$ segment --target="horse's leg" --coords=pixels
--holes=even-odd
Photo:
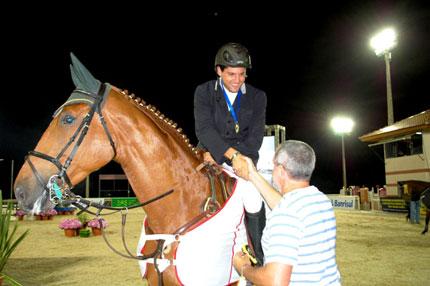
[[[169,286],[172,285],[180,285],[176,278],[176,275],[173,266],[169,266],[165,271],[161,273],[162,275],[163,282],[161,285]],[[152,264],[148,264],[148,269],[146,278],[148,282],[148,285],[155,286],[159,285],[158,275],[156,270],[153,264],[151,263]]]
[[[156,269],[153,263],[147,263],[147,273],[146,278],[148,282],[148,285],[154,286],[163,285],[167,286],[168,285],[180,285],[177,280],[175,271],[173,266],[167,267],[164,271],[160,273],[161,275],[158,274]],[[145,245],[145,254],[149,254],[154,252],[157,248],[157,242],[153,241],[148,241]],[[165,259],[173,259],[173,253],[175,252],[175,248],[171,248],[169,253],[165,253]],[[159,283],[159,276],[162,277],[163,283]]]
[[[428,228],[430,219],[430,211],[429,209],[426,213],[425,226],[424,230],[422,232],[423,235],[428,232]]]
[[[410,204],[411,203],[407,204],[407,209],[406,222],[410,221],[410,219],[411,215],[410,217],[411,211]]]
[[[153,264],[148,264],[147,269],[147,275],[146,280],[147,278],[148,285],[158,285],[158,275],[155,268]]]
[[[158,285],[159,276],[155,268],[153,263],[147,263],[146,278],[149,286],[150,285]],[[157,248],[157,243],[154,241],[147,241],[145,244],[144,251],[144,255],[148,255],[154,253],[154,252]],[[150,229],[148,233],[153,233]]]

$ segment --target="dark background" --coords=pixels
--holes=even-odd
[[[131,5],[123,3],[110,6],[102,1],[91,5],[64,2],[60,8],[52,4],[28,4],[2,10],[11,17],[2,20],[2,93],[0,99],[0,159],[0,189],[4,190],[4,197],[9,197],[11,160],[15,162],[14,176],[18,173],[26,153],[34,147],[51,120],[52,112],[66,100],[73,89],[69,68],[71,51],[78,57],[96,78],[132,92],[156,107],[180,125],[195,145],[193,110],[193,95],[195,87],[204,81],[215,78],[213,63],[216,50],[228,41],[240,42],[250,50],[253,67],[246,82],[266,91],[268,99],[266,123],[285,125],[287,138],[306,141],[316,149],[317,164],[312,183],[327,193],[337,193],[342,186],[341,139],[333,133],[329,125],[330,120],[334,115],[343,114],[355,119],[354,131],[345,138],[348,185],[372,185],[385,183],[383,159],[378,156],[379,148],[370,148],[357,137],[387,125],[385,64],[383,58],[377,58],[369,46],[370,37],[385,26],[394,26],[398,34],[398,45],[393,51],[391,67],[395,121],[429,109],[428,85],[430,70],[430,10],[424,1],[352,1],[315,3],[302,0],[302,4],[284,3],[280,6],[265,4],[235,4],[219,2],[209,7],[142,3]],[[118,173],[118,165],[111,164],[91,177],[93,191],[97,191],[98,173]]]

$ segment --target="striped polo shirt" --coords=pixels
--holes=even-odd
[[[268,216],[262,239],[262,245],[265,257],[264,264],[276,262],[293,266],[290,285],[340,285],[340,274],[337,267],[335,250],[336,244],[336,222],[333,208],[330,200],[314,186],[295,190],[285,194],[279,203]]]

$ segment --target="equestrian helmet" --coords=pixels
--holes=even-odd
[[[215,70],[217,66],[232,67],[240,67],[251,68],[251,59],[247,48],[240,44],[236,43],[227,43],[220,48],[217,53],[215,59]]]

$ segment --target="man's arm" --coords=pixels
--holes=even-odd
[[[267,182],[257,171],[251,159],[241,154],[237,160],[242,160],[246,162],[247,168],[238,170],[236,173],[243,178],[252,182],[264,199],[271,210],[281,201],[282,195]]]
[[[230,147],[228,143],[224,141],[215,125],[214,114],[214,109],[212,105],[211,98],[212,95],[208,89],[207,85],[201,85],[196,88],[194,96],[194,108],[195,128],[196,136],[202,144],[210,153],[214,160],[218,163],[222,163],[225,159],[224,154],[229,147]]]
[[[290,265],[274,262],[268,263],[263,266],[259,267],[252,267],[247,256],[246,256],[241,252],[237,252],[234,257],[234,265],[235,269],[249,281],[256,285],[268,285],[272,286],[283,285],[288,285],[290,281],[292,270],[292,266]]]

